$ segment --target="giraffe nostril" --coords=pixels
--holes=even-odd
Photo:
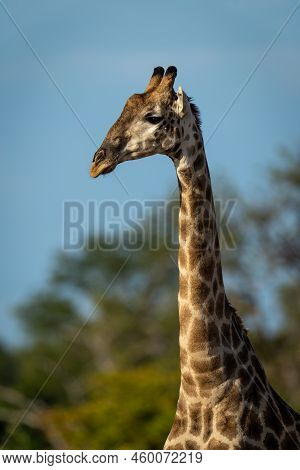
[[[93,163],[99,163],[100,160],[104,158],[105,154],[104,150],[102,149],[100,150],[98,150],[95,154],[93,159]]]

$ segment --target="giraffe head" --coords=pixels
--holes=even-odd
[[[177,72],[176,68],[172,66],[167,69],[165,75],[163,67],[156,67],[144,93],[132,95],[127,101],[120,116],[110,129],[101,145],[94,155],[90,171],[91,177],[96,177],[102,174],[112,172],[119,163],[156,154],[163,154],[171,157],[179,146],[181,138],[180,127],[180,122],[191,108],[187,97],[180,86],[176,94],[173,87]]]

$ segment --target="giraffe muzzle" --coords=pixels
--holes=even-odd
[[[104,149],[100,149],[102,150],[97,150],[97,151],[94,156],[90,170],[90,176],[94,178],[98,177],[101,174],[105,174],[110,173],[114,169],[116,165],[111,162],[107,159],[104,157],[106,157],[106,153]]]

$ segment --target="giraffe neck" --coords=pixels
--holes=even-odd
[[[186,405],[208,399],[218,401],[228,383],[233,380],[236,367],[236,362],[232,353],[233,341],[236,348],[240,349],[243,339],[242,328],[238,318],[226,299],[223,280],[219,242],[211,182],[200,130],[194,123],[188,139],[183,136],[181,145],[177,152],[178,159],[175,163],[181,194],[181,203],[179,217],[179,301],[181,385],[180,402],[184,401]]]
[[[224,289],[217,226],[209,172],[207,164],[200,130],[190,115],[179,133],[181,140],[174,148],[172,157],[176,167],[181,195],[181,204],[179,218],[179,290],[180,350],[181,383],[175,418],[164,448],[169,449],[250,449],[299,448],[300,436],[294,432],[300,417],[288,407],[269,385],[264,370],[256,356],[240,319],[227,301]],[[292,435],[293,440],[288,442]]]

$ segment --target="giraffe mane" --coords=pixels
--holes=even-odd
[[[231,314],[233,318],[233,321],[235,321],[242,332],[247,336],[248,336],[248,331],[244,324],[243,320],[237,312],[235,308],[233,307],[228,299],[228,298],[225,294],[225,307]]]
[[[193,98],[188,96],[189,97],[187,97],[190,104],[191,110],[196,120],[196,123],[199,130],[201,130],[201,120],[200,111],[198,107],[198,106],[193,103]]]

